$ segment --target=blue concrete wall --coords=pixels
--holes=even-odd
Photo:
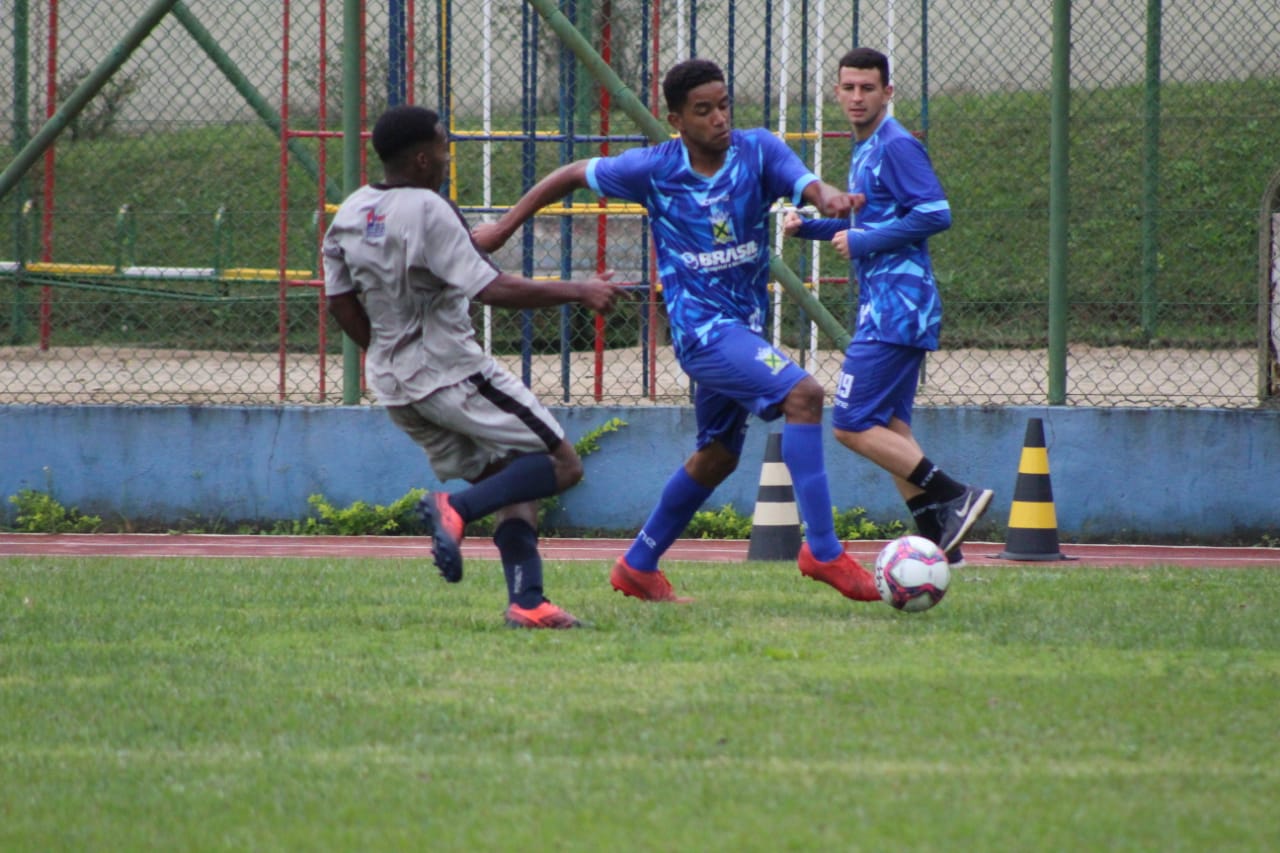
[[[340,507],[357,500],[388,504],[415,487],[438,488],[420,451],[392,425],[381,409],[358,407],[220,407],[0,406],[0,498],[28,489],[51,492],[65,506],[109,518],[148,524],[268,522],[308,516],[307,496],[318,492]],[[1111,540],[1207,542],[1280,535],[1280,412],[1228,410],[1025,408],[923,408],[917,412],[915,433],[931,457],[954,476],[996,489],[996,500],[977,536],[1002,542],[1029,418],[1043,419],[1060,538],[1065,542]],[[632,532],[643,522],[665,479],[692,449],[693,412],[681,407],[600,407],[555,409],[572,440],[616,416],[628,426],[603,438],[600,451],[587,457],[585,482],[562,497],[557,524]],[[906,514],[887,475],[828,439],[826,455],[836,507],[862,507],[876,521],[905,520]],[[765,439],[773,425],[754,422],[740,469],[711,498],[709,509],[731,503],[748,514],[754,505]],[[2,518],[13,524],[13,506],[4,501]]]

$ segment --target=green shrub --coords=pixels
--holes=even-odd
[[[26,489],[7,499],[17,508],[16,529],[21,532],[36,533],[88,533],[96,531],[103,523],[99,516],[81,514],[75,507],[65,508],[49,493]]]
[[[739,512],[731,505],[725,505],[717,510],[704,510],[696,513],[682,536],[686,538],[707,539],[749,539],[752,528],[752,517]],[[867,518],[865,508],[855,507],[844,511],[833,508],[836,537],[844,541],[874,539],[890,539],[907,533],[907,527],[900,521],[894,520],[881,525]]]
[[[401,498],[386,506],[357,501],[345,508],[337,508],[320,494],[312,494],[307,501],[315,512],[315,516],[277,526],[273,532],[295,535],[409,535],[418,532],[421,526],[415,511],[417,503],[426,493],[426,489],[413,489]]]
[[[865,509],[861,507],[855,507],[842,511],[833,508],[836,535],[840,540],[892,539],[910,532],[902,521],[894,520],[881,525],[867,518]]]
[[[682,535],[686,538],[703,539],[749,539],[752,527],[752,517],[739,512],[731,505],[725,505],[717,510],[704,510],[697,512]]]

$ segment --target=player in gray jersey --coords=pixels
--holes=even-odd
[[[564,492],[582,478],[582,462],[553,416],[520,381],[480,349],[470,317],[471,301],[507,308],[536,308],[577,302],[594,311],[608,313],[625,292],[606,273],[581,281],[536,281],[499,270],[474,246],[466,223],[454,205],[438,193],[449,161],[448,139],[434,111],[415,106],[397,106],[384,113],[375,124],[371,142],[384,167],[384,181],[363,186],[342,203],[328,228],[323,247],[326,292],[330,312],[347,335],[365,351],[365,382],[396,424],[425,450],[437,479],[465,478],[472,486],[455,493],[429,493],[419,506],[432,535],[435,564],[447,582],[462,578],[461,543],[467,523],[496,513],[494,539],[502,559],[509,592],[505,621],[514,627],[565,628],[578,626],[578,620],[543,597],[541,559],[537,549],[537,500]]]

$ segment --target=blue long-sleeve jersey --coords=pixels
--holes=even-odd
[[[829,240],[845,229],[854,273],[859,286],[859,309],[854,341],[873,340],[937,350],[942,311],[926,239],[951,225],[950,206],[923,145],[895,119],[887,116],[871,136],[857,143],[851,157],[848,181],[848,191],[866,195],[866,205],[854,215],[852,223],[837,219],[818,219],[804,222],[796,236],[818,240]]]

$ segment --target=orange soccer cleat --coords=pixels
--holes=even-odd
[[[432,538],[432,551],[436,567],[447,582],[456,583],[462,579],[463,565],[461,546],[466,523],[449,502],[449,495],[443,491],[425,495],[419,502],[418,511],[425,527]]]
[[[537,607],[530,609],[524,608],[514,603],[510,604],[505,613],[505,622],[509,627],[539,629],[567,629],[579,627],[581,623],[576,617],[545,599]]]

